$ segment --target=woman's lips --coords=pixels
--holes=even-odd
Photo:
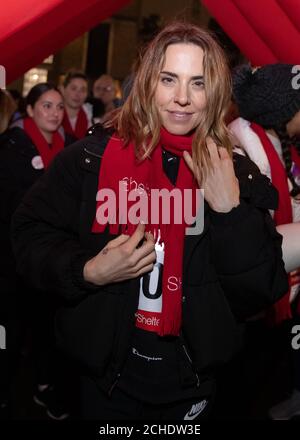
[[[193,115],[194,114],[189,112],[171,111],[167,111],[168,114],[170,119],[171,119],[178,122],[185,122],[189,120],[190,120]]]

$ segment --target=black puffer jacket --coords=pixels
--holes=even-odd
[[[44,173],[44,169],[38,169],[33,166],[32,159],[40,154],[30,138],[22,128],[17,126],[8,130],[0,136],[0,217],[1,263],[0,272],[1,288],[3,292],[11,291],[15,288],[14,283],[16,282],[15,269],[15,264],[10,239],[10,230],[11,218],[17,207],[20,203],[26,192]],[[65,135],[65,146],[70,144],[75,141],[71,136]]]
[[[57,334],[59,344],[71,355],[90,369],[104,389],[108,389],[118,376],[129,349],[138,301],[138,280],[130,281],[98,287],[83,281],[83,268],[86,261],[99,252],[112,237],[107,234],[92,234],[91,229],[95,214],[95,202],[101,158],[109,136],[100,128],[91,129],[91,135],[70,147],[57,156],[49,170],[32,189],[16,212],[13,223],[13,241],[19,271],[28,277],[36,287],[58,292],[65,300],[65,306],[60,311],[57,318]],[[241,203],[228,214],[215,213],[206,205],[204,232],[197,236],[186,236],[184,254],[183,287],[183,315],[182,336],[186,343],[196,370],[200,375],[205,374],[231,357],[237,344],[237,323],[259,311],[282,296],[288,288],[281,252],[281,237],[276,231],[267,210],[276,208],[277,194],[267,178],[261,175],[255,165],[244,157],[235,155],[234,163],[241,190]]]

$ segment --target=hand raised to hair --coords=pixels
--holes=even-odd
[[[93,258],[85,264],[83,273],[85,280],[92,283],[100,286],[114,282],[118,282],[129,279],[135,278],[152,270],[156,259],[155,245],[154,238],[151,234],[145,232],[145,225],[139,224],[137,228],[131,237],[123,234],[112,240]],[[146,239],[138,249],[137,247],[142,239]]]
[[[202,179],[202,183],[198,181],[199,187],[204,189],[204,197],[212,209],[217,212],[225,213],[231,211],[231,209],[238,206],[240,202],[239,198],[240,194],[239,183],[234,171],[233,161],[224,147],[218,147],[212,139],[208,137],[207,146],[211,161],[212,167],[208,172],[206,177]],[[197,173],[195,173],[193,161],[189,153],[185,151],[184,154],[184,158],[187,164],[197,179]]]

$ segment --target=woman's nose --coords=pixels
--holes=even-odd
[[[190,100],[188,87],[186,85],[182,84],[183,85],[178,85],[177,89],[175,91],[175,96],[174,101],[183,106],[190,104]]]

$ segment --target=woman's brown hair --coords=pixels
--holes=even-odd
[[[211,137],[217,145],[221,145],[231,152],[231,144],[224,120],[230,102],[231,92],[231,77],[224,53],[212,36],[206,31],[190,23],[176,22],[168,25],[152,40],[141,59],[130,94],[122,108],[117,110],[106,125],[113,127],[126,144],[132,141],[135,143],[137,157],[143,159],[149,156],[159,140],[161,123],[154,97],[160,73],[163,66],[167,47],[172,44],[194,44],[200,47],[204,53],[203,61],[205,90],[207,103],[207,109],[202,120],[196,129],[193,144],[193,160],[206,174],[211,163],[206,145],[207,138]]]

